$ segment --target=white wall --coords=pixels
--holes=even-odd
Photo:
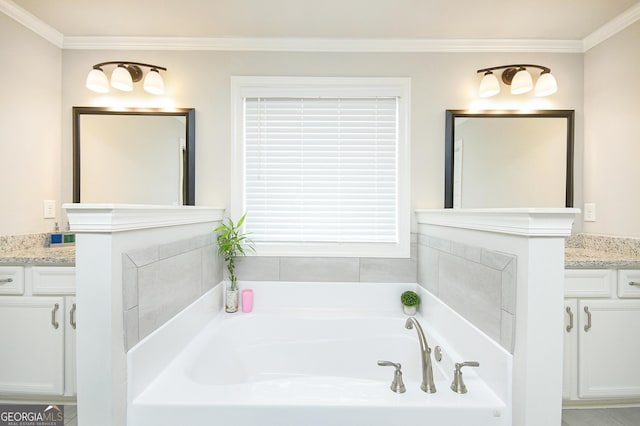
[[[43,220],[43,200],[48,199],[56,200],[60,206],[61,141],[61,50],[0,12],[0,208],[0,235],[12,235],[45,232],[53,229],[55,219]]]
[[[637,187],[639,181],[640,137],[636,131],[640,114],[640,80],[637,73],[640,68],[640,25],[639,21],[585,53],[585,90],[584,201],[596,203],[596,222],[585,222],[583,230],[587,233],[640,237],[640,192]]]
[[[389,54],[244,52],[136,51],[89,51],[67,50],[63,53],[63,88],[62,109],[63,136],[62,189],[65,202],[71,200],[71,108],[75,106],[190,107],[196,108],[196,204],[228,206],[230,195],[230,76],[235,75],[359,76],[396,76],[412,78],[412,208],[435,208],[444,206],[444,143],[445,109],[483,109],[576,109],[576,202],[581,194],[582,128],[583,83],[582,78],[582,54],[498,53],[404,53]],[[475,73],[478,68],[518,62],[535,63],[549,66],[556,75],[560,89],[556,95],[539,99],[530,94],[515,96],[506,94],[487,100],[480,100],[476,93],[481,77]],[[169,68],[164,74],[167,93],[161,97],[147,95],[138,85],[132,93],[118,92],[100,96],[84,88],[85,77],[94,63],[121,59],[153,63]]]

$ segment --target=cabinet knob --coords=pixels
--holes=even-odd
[[[10,283],[14,281],[13,280],[12,278],[0,278],[0,284]]]
[[[640,287],[640,282],[631,281],[629,282],[628,283],[629,286],[633,286]]]

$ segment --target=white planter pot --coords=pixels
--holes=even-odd
[[[417,310],[417,306],[407,306],[403,305],[403,310],[406,315],[408,315],[412,316],[416,314]]]

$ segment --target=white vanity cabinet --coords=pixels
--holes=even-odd
[[[594,270],[565,270],[565,322],[563,398],[567,401],[600,402],[607,400],[640,400],[640,370],[636,365],[640,347],[640,293],[631,293],[624,287],[629,285],[629,276],[640,276],[637,271],[593,269]]]
[[[42,396],[75,396],[75,268],[56,266],[14,266],[0,268],[0,279],[6,275],[6,269],[14,270],[14,276],[23,277],[22,287],[20,291],[4,292],[0,294],[0,341],[2,345],[0,352],[0,399],[27,398]],[[12,279],[11,285],[17,281]]]

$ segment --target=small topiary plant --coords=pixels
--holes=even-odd
[[[406,291],[401,294],[401,299],[400,297],[401,303],[405,306],[410,306],[408,307],[418,306],[420,303],[420,298],[418,294],[416,292],[412,291]]]

